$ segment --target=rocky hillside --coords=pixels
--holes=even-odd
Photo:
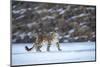
[[[55,31],[55,30],[59,33],[60,37],[60,42],[64,42],[65,39],[66,41],[67,42],[74,42],[91,41],[95,41],[95,37],[96,37],[95,33],[96,29],[96,7],[94,6],[79,5],[67,4],[62,4],[46,3],[29,2],[17,1],[13,1],[12,4],[12,42],[15,43],[27,43],[34,42],[36,34],[39,33],[43,33],[41,34],[52,32],[50,31]]]

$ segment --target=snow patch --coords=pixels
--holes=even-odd
[[[71,35],[66,35],[63,37],[69,38],[70,36]]]
[[[71,29],[68,33],[70,34],[74,32],[75,30],[76,29]]]
[[[65,13],[65,10],[63,10],[59,13],[60,15]]]
[[[24,9],[21,9],[20,12],[20,14],[22,14],[26,12],[28,10]]]
[[[17,14],[21,12],[18,10],[15,10],[11,11],[15,14]]]
[[[93,61],[97,60],[95,58],[95,42],[79,42],[75,43],[60,43],[62,51],[58,51],[56,46],[54,43],[50,48],[50,50],[52,51],[48,52],[46,50],[47,45],[46,47],[45,45],[41,48],[42,52],[34,52],[34,50],[29,52],[28,53],[25,49],[26,44],[30,49],[31,46],[32,48],[32,44],[25,43],[25,44],[12,44],[12,65],[19,65],[34,64],[38,64],[53,63],[67,62],[71,62],[86,61]]]
[[[19,34],[19,35],[21,38],[21,40],[22,38],[23,40],[26,35],[26,33],[21,33],[23,34]]]
[[[26,16],[24,15],[22,15],[18,17],[17,16],[16,20],[20,19]]]

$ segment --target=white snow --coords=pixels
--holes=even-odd
[[[70,29],[68,33],[70,34],[74,32],[75,30],[76,29],[71,29],[71,31]]]
[[[22,14],[26,12],[28,10],[24,9],[21,9],[20,12],[20,14]]]
[[[20,31],[16,32],[12,35],[16,35],[15,36],[20,34]]]
[[[48,9],[48,12],[52,12],[53,9],[51,8],[52,9]]]
[[[80,37],[74,37],[75,40],[76,38],[76,40]]]
[[[89,15],[87,14],[83,13],[79,15],[76,17],[81,17]]]
[[[47,16],[48,19],[54,19],[56,17],[52,16]]]
[[[32,10],[32,8],[28,8],[28,10]]]
[[[69,40],[67,39],[62,42],[69,42]]]
[[[22,9],[20,10],[13,10],[13,13],[16,14],[20,13],[21,14],[25,13],[27,10],[26,9]]]
[[[39,14],[43,13],[42,12],[42,10],[37,10],[36,12]]]
[[[60,15],[65,13],[65,10],[63,10],[59,13]]]
[[[21,40],[22,38],[23,40],[26,35],[26,33],[21,33],[23,34],[19,34],[19,35],[21,38]]]
[[[80,25],[81,26],[87,23],[88,22],[84,22],[80,23]]]
[[[32,38],[32,34],[33,36],[32,32],[30,32],[26,34],[31,38]]]
[[[46,20],[47,18],[47,16],[46,16],[42,18],[42,20]]]
[[[42,52],[36,52],[35,49],[29,52],[28,53],[25,49],[26,44],[29,48],[30,47],[33,45],[29,43],[25,44],[12,44],[12,65],[21,65],[34,64],[38,64],[53,63],[67,62],[71,62],[86,61],[95,61],[95,42],[77,42],[75,43],[60,43],[62,51],[58,51],[56,46],[57,45],[53,44],[50,49],[52,51],[48,52],[47,53],[46,48],[47,46],[45,45],[41,48]]]
[[[15,5],[13,6],[11,7],[14,8],[17,6]]]
[[[66,35],[63,37],[69,38],[70,37],[69,33],[68,35]]]
[[[17,14],[21,11],[17,10],[14,10],[12,12],[15,14]]]
[[[48,12],[53,13],[57,11],[55,10],[51,8],[51,9],[48,10]]]
[[[33,9],[37,10],[39,7],[38,6]]]
[[[88,7],[87,10],[94,10],[96,9],[92,7]]]
[[[63,11],[63,8],[59,8],[61,9],[57,9],[57,12],[59,12]]]
[[[82,25],[80,29],[87,29],[89,27],[87,25],[83,25],[83,27]]]
[[[16,20],[20,19],[26,16],[24,15],[22,15],[18,17],[17,16]]]
[[[55,19],[55,17],[53,16],[46,16],[42,18],[42,20],[51,19]]]
[[[70,18],[68,19],[70,20],[82,17],[87,16],[90,14],[83,13],[78,15],[73,16]]]

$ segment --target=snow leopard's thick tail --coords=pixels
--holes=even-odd
[[[30,51],[34,48],[34,44],[30,49],[28,46],[25,46],[25,50]]]

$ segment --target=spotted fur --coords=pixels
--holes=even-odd
[[[59,41],[58,34],[56,32],[52,32],[48,35],[45,35],[41,34],[36,37],[35,45],[34,43],[33,46],[30,48],[29,49],[26,45],[25,48],[27,51],[31,51],[34,47],[36,50],[37,51],[41,52],[40,48],[44,45],[43,43],[47,42],[47,51],[50,51],[50,47],[52,44],[52,42],[56,44],[56,48],[57,47],[59,51],[61,51]]]

